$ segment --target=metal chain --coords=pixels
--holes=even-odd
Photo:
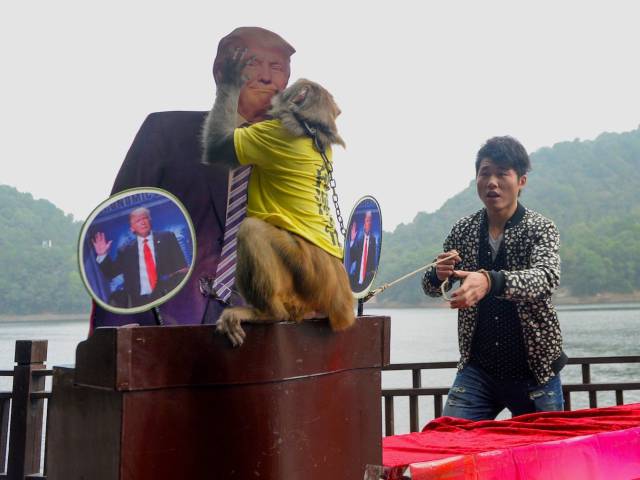
[[[316,148],[323,159],[329,178],[329,186],[332,190],[332,199],[334,206],[336,215],[339,225],[341,234],[343,239],[346,238],[346,230],[344,226],[344,222],[339,205],[339,200],[336,188],[336,182],[333,176],[333,168],[325,153],[324,149],[320,144],[317,135],[317,129],[310,127],[306,121],[296,116],[304,127],[307,133],[313,140]]]
[[[322,156],[329,176],[329,185],[332,190],[332,202],[333,200],[336,216],[340,227],[340,231],[343,238],[346,238],[346,230],[344,226],[344,222],[339,205],[339,200],[338,195],[336,189],[336,182],[333,176],[333,168],[323,151],[320,152]]]

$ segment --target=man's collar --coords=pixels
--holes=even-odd
[[[505,230],[515,226],[521,222],[525,214],[526,209],[522,205],[519,201],[515,212],[505,224]],[[488,219],[487,208],[483,208],[482,223],[484,227],[488,227]]]
[[[136,235],[136,240],[137,238],[138,243],[144,242],[145,239],[149,240],[149,243],[153,243],[153,232],[151,231],[147,237],[143,237]]]
[[[521,222],[525,214],[525,208],[518,202],[516,210],[506,225],[505,228],[513,227]]]

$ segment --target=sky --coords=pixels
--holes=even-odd
[[[108,196],[117,171],[141,123],[150,112],[170,110],[209,110],[216,95],[211,68],[218,40],[238,26],[262,26],[280,34],[294,46],[291,81],[302,76],[318,82],[332,92],[342,111],[337,124],[348,148],[334,150],[335,172],[342,211],[348,213],[359,197],[372,194],[381,204],[384,230],[391,231],[399,224],[411,222],[419,211],[435,212],[447,199],[466,188],[473,179],[475,154],[486,138],[509,134],[519,139],[530,152],[561,141],[594,138],[604,131],[619,132],[637,129],[640,123],[640,65],[638,61],[640,4],[632,1],[584,1],[332,2],[230,2],[227,8],[220,2],[75,2],[2,2],[0,9],[0,182],[49,200],[81,221]]]

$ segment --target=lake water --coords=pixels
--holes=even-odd
[[[640,355],[640,304],[626,305],[590,306],[559,308],[559,316],[565,344],[565,351],[570,357]],[[366,314],[389,315],[392,319],[391,348],[391,359],[393,363],[443,361],[458,360],[456,312],[448,309],[365,309]],[[48,339],[48,365],[74,364],[75,359],[75,346],[85,338],[88,330],[88,321],[64,321],[24,322],[0,322],[0,369],[10,369],[13,365],[14,344],[16,339]],[[592,382],[605,382],[640,381],[640,364],[592,366]],[[422,386],[449,386],[456,371],[450,369],[423,372]],[[383,388],[409,387],[411,383],[411,372],[383,372]],[[398,398],[395,402],[396,433],[408,432],[408,399]],[[420,398],[420,409],[421,425],[433,417],[432,397]],[[563,382],[572,383],[580,381],[580,366],[568,366],[562,372]],[[572,397],[573,409],[588,407],[588,394],[574,393]],[[599,406],[615,405],[614,392],[598,393]],[[640,402],[640,391],[625,392],[625,403]],[[0,391],[9,390],[11,386],[10,378],[0,378]]]

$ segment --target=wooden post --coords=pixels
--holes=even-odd
[[[44,398],[31,400],[31,393],[43,391],[45,386],[45,376],[34,377],[33,370],[44,370],[47,353],[47,340],[22,341],[18,340],[15,347],[15,361],[17,365],[14,367],[12,401],[10,427],[8,464],[7,475],[7,480],[24,480],[25,476],[40,473],[40,468]]]

